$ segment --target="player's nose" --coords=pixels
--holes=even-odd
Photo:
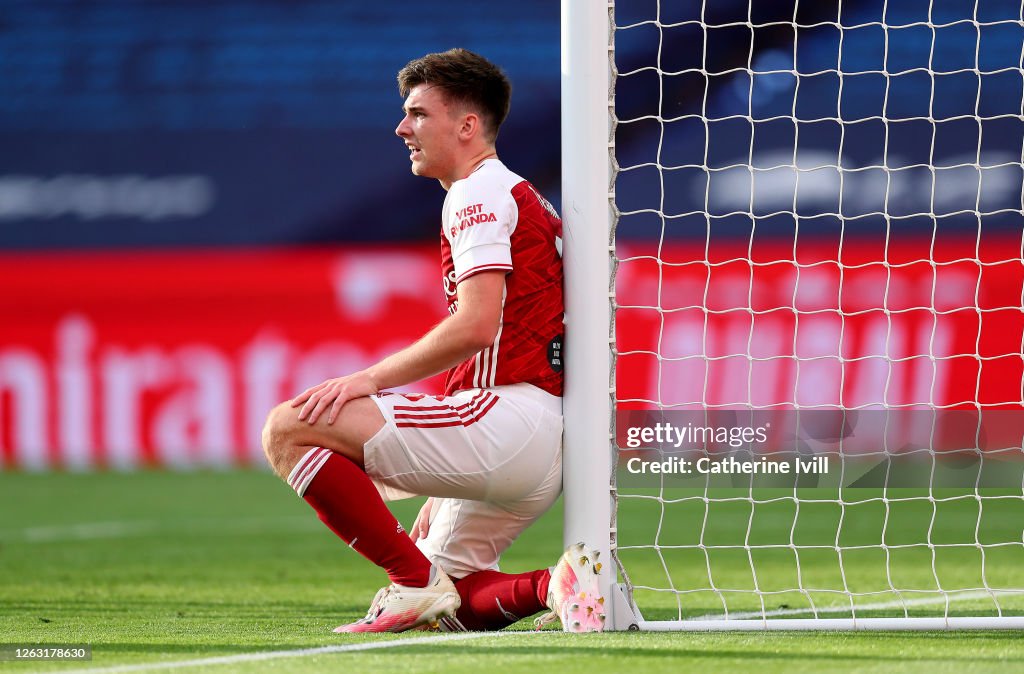
[[[405,116],[399,123],[395,130],[396,135],[403,138],[407,136],[411,133],[408,127],[408,116]]]

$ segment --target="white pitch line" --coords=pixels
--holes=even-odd
[[[433,645],[455,641],[469,640],[487,637],[499,637],[514,634],[529,634],[529,632],[475,632],[469,633],[399,639],[377,642],[352,644],[311,648],[250,653],[168,662],[121,665],[109,667],[63,670],[72,674],[109,674],[220,665],[261,661],[276,659],[305,657],[319,655],[382,649],[419,645]]]
[[[1021,595],[1023,592],[1007,591],[978,591],[953,593],[945,597],[929,597],[882,602],[871,604],[841,605],[816,608],[818,614],[842,613],[854,610],[861,611],[883,610],[896,608],[942,604],[966,600],[990,598],[994,596],[1010,596]],[[808,607],[797,609],[779,609],[767,611],[730,612],[727,619],[724,614],[708,614],[696,617],[683,619],[684,621],[713,620],[739,620],[808,614],[812,614],[816,611]]]
[[[314,518],[302,516],[279,516],[272,517],[207,518],[199,519],[116,521],[91,522],[63,525],[31,527],[13,530],[0,530],[0,542],[36,544],[127,538],[146,536],[164,532],[198,535],[212,533],[266,533],[272,531],[304,531],[321,528],[319,522]]]
[[[113,521],[109,522],[95,522],[61,526],[45,526],[25,528],[16,534],[21,534],[4,538],[7,540],[19,540],[29,543],[67,542],[79,540],[90,540],[120,538],[148,535],[159,531],[161,527],[160,523],[152,521]]]

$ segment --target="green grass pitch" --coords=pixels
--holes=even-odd
[[[215,672],[514,672],[677,671],[736,672],[756,667],[759,672],[991,672],[1024,670],[1024,638],[1017,632],[943,633],[773,633],[769,634],[631,633],[568,635],[557,632],[534,633],[526,620],[507,633],[454,641],[443,635],[334,635],[331,627],[361,617],[384,576],[324,529],[312,512],[283,484],[265,472],[232,472],[48,475],[0,474],[0,643],[90,643],[94,660],[80,663],[0,662],[0,671],[85,670]],[[755,582],[745,557],[730,548],[748,530],[749,505],[722,503],[714,514],[723,524],[705,530],[704,544],[721,546],[710,577],[703,562],[685,557],[701,529],[694,517],[704,502],[683,500],[667,504],[639,501],[625,505],[619,527],[625,543],[658,540],[663,544],[683,546],[667,572],[656,553],[638,550],[627,561],[636,578],[662,588],[668,579],[680,586],[747,590]],[[818,513],[804,512],[794,533],[791,505],[781,501],[759,505],[757,533],[769,545],[782,535],[812,545],[835,534],[835,509],[822,504]],[[518,571],[551,565],[561,552],[561,512],[557,508],[526,533],[504,557],[503,570]],[[902,585],[927,590],[937,567],[941,584],[975,582],[966,563],[954,555],[936,565],[909,558],[898,565]],[[674,595],[642,591],[637,597],[650,618],[693,615],[722,606],[714,593],[693,593],[681,607]],[[757,586],[768,592],[791,583],[785,554],[759,560]],[[929,503],[926,511],[892,514],[889,533],[911,539],[936,510]],[[1013,501],[982,523],[981,539],[1021,529]],[[989,582],[1024,584],[1024,565],[988,560]],[[365,649],[250,660],[233,656],[347,645]],[[801,561],[825,591],[836,581],[809,556]],[[878,579],[850,574],[854,591],[873,592]],[[410,525],[419,502],[394,504],[401,522]],[[842,544],[856,547],[856,537],[880,533],[846,527]],[[769,595],[770,609],[799,604],[800,597]],[[207,663],[167,669],[136,668],[213,658]],[[866,502],[846,514],[863,522],[874,505]],[[729,610],[758,608],[739,594]],[[968,507],[959,518],[966,528],[978,522]],[[823,606],[831,599],[827,592],[813,600]],[[388,643],[416,640],[398,648]]]

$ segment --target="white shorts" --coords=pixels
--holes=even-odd
[[[386,393],[371,397],[381,410],[386,425],[364,445],[364,468],[386,501],[419,495],[440,498],[427,537],[416,542],[421,551],[453,577],[460,578],[479,570],[496,569],[499,557],[520,533],[550,508],[561,492],[561,450],[562,430],[561,399],[528,384],[461,391],[450,397]]]

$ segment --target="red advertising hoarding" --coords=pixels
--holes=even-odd
[[[121,468],[150,465],[228,465],[262,460],[258,436],[267,412],[273,405],[326,378],[359,369],[400,348],[434,324],[443,313],[438,256],[423,249],[389,247],[385,249],[126,253],[8,256],[0,261],[0,422],[0,462],[25,468],[106,466]]]

